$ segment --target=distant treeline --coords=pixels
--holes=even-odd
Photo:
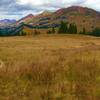
[[[98,36],[99,38],[100,34],[100,28],[94,28],[91,32],[87,32],[85,28],[83,28],[79,33],[78,30],[77,25],[75,23],[71,23],[69,24],[68,22],[60,21],[62,22],[58,25],[60,26],[52,26],[52,29],[51,27],[50,30],[47,31],[47,34],[52,34],[56,33],[61,34],[83,34],[87,35]],[[26,35],[28,34],[23,31],[24,26],[28,27],[32,29],[35,29],[34,33],[31,34],[37,34],[41,33],[37,30],[42,28],[45,29],[49,29],[48,27],[42,26],[44,27],[40,26],[42,27],[34,27],[31,25],[26,25],[28,24],[21,23],[19,26],[6,28],[0,29],[0,36],[21,36]],[[58,29],[57,31],[55,30]]]
[[[91,32],[87,32],[85,28],[83,28],[79,33],[78,30],[77,25],[74,23],[69,24],[68,22],[61,21],[60,25],[58,29],[58,32],[56,33],[61,34],[82,34],[87,35],[98,36],[99,38],[100,34],[100,28],[94,28]],[[48,34],[52,34],[55,33],[55,29],[53,26],[52,30],[47,31]]]
[[[13,36],[20,35],[21,30],[22,32],[23,26],[24,25],[18,25],[20,26],[12,27],[4,28],[0,29],[0,36]]]

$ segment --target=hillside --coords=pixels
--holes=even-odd
[[[30,21],[25,21],[24,19],[24,22],[29,24],[33,26],[34,27],[58,27],[61,21],[63,20],[69,23],[75,23],[77,25],[78,29],[78,31],[82,30],[84,28],[88,31],[89,31],[95,28],[96,27],[100,27],[100,12],[98,12],[92,9],[82,7],[76,6],[72,6],[72,7],[60,9],[57,11],[52,13],[44,12],[38,15],[30,18],[29,16],[28,20]],[[23,19],[22,19],[20,20],[19,21],[19,22],[23,22]],[[31,19],[33,18],[33,20]]]
[[[31,23],[29,22],[33,21],[33,17],[35,17],[31,14],[28,15],[23,18],[22,18],[16,22],[17,25],[21,23]]]
[[[13,24],[8,25],[10,26],[4,27],[0,27],[0,32],[1,32],[0,34],[4,34],[4,35],[8,34],[10,35],[14,34],[18,34],[23,31],[28,34],[33,34],[34,30],[35,29],[36,29],[41,33],[47,33],[49,29],[50,30],[53,27],[55,27],[57,32],[59,26],[60,26],[61,21],[68,22],[68,26],[69,25],[72,23],[76,24],[77,28],[77,33],[80,33],[84,28],[86,32],[90,32],[96,28],[100,28],[100,12],[98,12],[92,9],[83,7],[75,6],[74,6],[67,8],[63,8],[58,10],[54,12],[46,11],[42,12],[41,14],[35,15],[30,14],[22,18],[15,23]]]

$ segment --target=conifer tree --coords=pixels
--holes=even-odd
[[[77,28],[76,24],[72,24],[72,22],[69,26],[69,33],[71,33],[72,35],[72,33],[76,34],[77,32]]]
[[[87,29],[83,28],[83,34],[86,34],[86,30]]]
[[[60,27],[59,28],[58,33],[67,33],[68,31],[68,23],[61,21]]]
[[[56,32],[54,26],[52,29],[52,33],[55,33]]]
[[[77,27],[75,23],[74,26],[74,33],[77,34]]]

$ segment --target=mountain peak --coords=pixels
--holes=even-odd
[[[24,22],[26,23],[31,19],[32,20],[34,16],[33,14],[28,14],[28,15],[18,21],[17,20],[17,24]]]
[[[50,11],[46,10],[41,13],[43,14],[47,14],[52,13]]]
[[[42,17],[47,16],[53,13],[51,12],[46,10],[36,16],[37,17]]]
[[[85,7],[75,6],[71,6],[67,8],[62,8],[55,12],[57,15],[66,14],[71,13],[75,13],[84,15],[88,14],[86,15],[92,15],[93,16],[97,15],[98,17],[99,14],[100,13],[92,9]]]
[[[21,19],[22,21],[22,19],[25,20],[29,18],[33,18],[33,14],[28,14],[28,15]]]
[[[4,19],[0,20],[0,26],[7,26],[7,25],[15,23],[17,21],[14,19]]]
[[[92,23],[95,21],[95,22],[99,20],[100,18],[100,13],[92,9],[84,7],[76,6],[70,6],[72,7],[64,8],[60,9],[55,12],[51,12],[47,11],[48,10],[42,12],[42,13],[35,16],[34,16],[31,14],[28,15],[20,20],[19,19],[19,23],[23,22],[27,24],[33,25],[33,27],[37,27],[35,26],[42,27],[40,26],[52,27],[53,24],[55,27],[58,27],[60,23],[62,20],[67,21],[70,23],[76,23],[77,25],[77,26],[81,27],[79,26],[83,27],[87,26],[89,28],[90,26],[90,30],[92,26],[93,28],[93,24],[92,24],[91,25],[87,23]],[[82,24],[80,23],[84,23],[84,25]],[[99,25],[98,23],[97,28]]]
[[[29,14],[25,17],[33,17],[33,14]]]

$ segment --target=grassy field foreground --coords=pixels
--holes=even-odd
[[[1,37],[0,40],[0,100],[100,100],[100,38],[92,37],[88,36],[68,35],[50,35],[46,36],[24,37]]]

